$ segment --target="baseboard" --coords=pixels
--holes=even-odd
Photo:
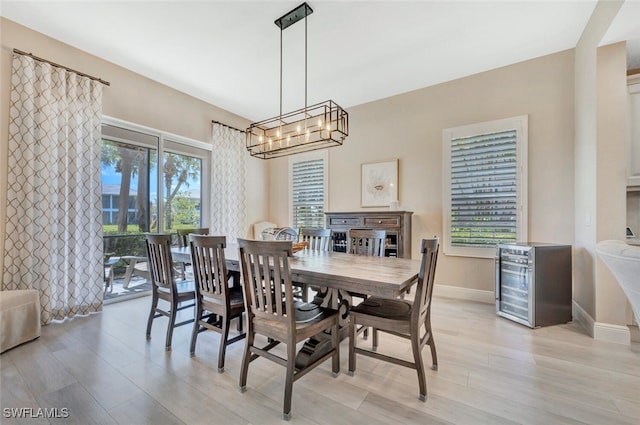
[[[601,322],[597,322],[577,303],[573,300],[573,321],[578,323],[592,338],[602,341],[626,345],[630,345],[631,341],[631,332],[628,326],[616,325]]]
[[[488,291],[445,285],[435,285],[434,290],[434,296],[467,300],[491,304],[495,304],[495,296],[493,291]]]
[[[631,341],[631,334],[629,329],[627,326],[615,325],[606,323],[596,322],[594,326],[594,339],[609,342],[626,345],[630,345]]]
[[[636,325],[629,325],[628,327],[630,331],[630,336],[631,342],[640,343],[640,328]]]
[[[593,318],[574,300],[572,303],[572,311],[573,321],[578,323],[587,333],[589,336],[594,337],[594,328],[595,322]]]

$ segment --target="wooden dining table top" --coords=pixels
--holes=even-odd
[[[304,249],[290,256],[290,265],[293,281],[300,283],[337,289],[357,293],[364,293],[383,297],[394,298],[405,292],[417,279],[421,261],[407,258],[363,256],[351,254]],[[225,255],[228,271],[240,271],[238,244],[227,244]],[[171,251],[174,261],[190,262],[190,247],[172,247]]]

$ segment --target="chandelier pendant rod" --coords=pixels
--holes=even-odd
[[[279,116],[282,117],[283,99],[282,100],[283,84],[283,29],[281,29],[280,38],[280,103]]]
[[[308,49],[307,42],[307,19],[308,15],[305,15],[305,102],[304,106],[306,111],[308,105],[307,100],[307,74],[308,76],[307,69],[307,65],[308,61],[307,56],[307,47]],[[306,117],[306,112],[305,115]]]

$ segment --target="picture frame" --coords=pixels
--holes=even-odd
[[[389,207],[391,202],[398,200],[398,159],[366,163],[361,164],[361,207]]]

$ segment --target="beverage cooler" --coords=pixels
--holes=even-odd
[[[570,322],[572,318],[572,267],[571,246],[537,243],[515,243],[513,244],[499,244],[496,251],[495,266],[495,280],[496,314],[532,328]]]

